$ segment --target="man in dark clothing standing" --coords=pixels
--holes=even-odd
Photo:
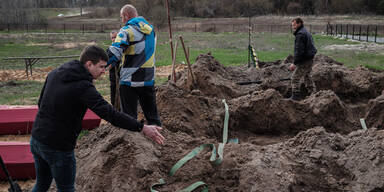
[[[117,111],[106,101],[102,97],[93,84],[93,80],[101,76],[105,71],[106,62],[108,57],[105,51],[99,47],[95,46],[89,46],[83,50],[80,57],[80,61],[76,60],[66,63],[49,73],[42,89],[38,103],[39,109],[33,126],[31,139],[30,143],[35,162],[36,176],[36,183],[32,191],[35,192],[44,192],[48,190],[53,179],[55,179],[58,191],[67,192],[75,191],[74,185],[76,172],[76,162],[74,152],[77,138],[82,128],[81,123],[88,107],[100,117],[106,120],[115,126],[132,131],[141,132],[148,137],[159,144],[163,144],[164,138],[159,132],[162,128],[154,125],[144,125],[128,115]]]
[[[295,38],[294,53],[294,63],[290,65],[290,70],[293,71],[291,83],[292,87],[292,95],[289,99],[296,100],[300,100],[300,81],[304,78],[305,85],[310,92],[315,92],[316,89],[310,74],[312,70],[313,63],[313,59],[318,50],[314,47],[314,42],[311,35],[304,27],[304,23],[301,18],[297,18],[292,20],[292,28],[294,31]]]

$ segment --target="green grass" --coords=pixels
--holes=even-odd
[[[79,34],[40,34],[36,35],[28,34],[12,34],[12,36],[8,35],[0,36],[0,69],[21,69],[25,68],[24,60],[2,60],[3,58],[10,57],[46,56],[57,56],[80,55],[81,51],[88,43],[93,42],[105,48],[108,46],[106,42],[109,38],[108,34],[87,34],[83,35]],[[41,68],[49,66],[53,66],[55,67],[71,59],[65,58],[67,59],[44,59],[37,62],[33,67]],[[68,45],[69,44],[74,44],[80,42],[84,44]]]
[[[83,137],[89,134],[89,130],[87,130],[83,129],[82,131],[81,129],[80,135],[79,133],[78,140],[79,140]]]
[[[0,105],[36,105],[38,101],[38,98],[40,94],[40,92],[43,86],[43,82],[31,81],[10,81],[6,82],[0,82],[0,93],[1,91],[0,100]]]
[[[93,33],[90,34],[0,34],[0,59],[6,57],[37,56],[72,55],[79,55],[82,49],[86,45],[80,45],[70,48],[61,47],[56,45],[67,43],[83,43],[94,42],[98,45],[104,48],[108,47],[110,43],[108,33]],[[186,63],[185,55],[178,37],[182,35],[186,46],[189,50],[191,63],[194,63],[198,55],[210,52],[219,62],[225,66],[244,65],[248,63],[248,34],[244,33],[198,33],[187,32],[183,33],[174,33],[173,45],[178,41],[178,47],[176,59],[176,63]],[[325,54],[344,64],[349,67],[355,67],[361,65],[377,70],[384,70],[384,55],[379,53],[349,50],[337,50],[331,51],[323,48],[329,45],[360,44],[360,42],[354,42],[316,34],[313,37],[319,54]],[[251,43],[256,51],[260,61],[274,61],[285,58],[293,52],[294,35],[290,34],[253,33],[251,39]],[[0,89],[1,93],[0,98],[0,104],[36,104],[38,96],[42,86],[42,82],[30,81],[16,81],[17,86],[3,86],[8,82],[2,82]],[[168,33],[157,33],[158,37],[158,44],[156,50],[156,66],[172,65]],[[109,87],[109,77],[105,75],[95,82],[96,87],[108,101],[110,92]],[[16,61],[6,61],[0,60],[0,69],[24,69],[24,61],[20,60]],[[51,66],[55,67],[71,59],[58,59],[56,60],[42,60],[33,67],[37,68]],[[156,77],[156,85],[160,85],[167,81],[167,78],[163,78]]]
[[[325,54],[335,59],[340,62],[344,63],[347,67],[354,68],[361,65],[361,66],[365,66],[365,67],[377,70],[384,70],[384,55],[377,54],[375,53],[363,52],[359,52],[340,50],[336,50],[332,51],[324,51],[324,55]]]

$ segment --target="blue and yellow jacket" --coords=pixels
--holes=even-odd
[[[148,23],[143,17],[136,17],[129,20],[120,30],[113,44],[109,48],[110,52],[108,64],[116,65],[121,61],[122,67],[120,73],[120,84],[134,87],[153,86],[155,77],[155,53],[156,39],[153,26]]]

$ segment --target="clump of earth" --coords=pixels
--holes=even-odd
[[[292,56],[273,62],[260,62],[258,68],[244,66],[224,67],[210,53],[198,57],[192,67],[193,79],[187,68],[176,73],[176,83],[170,81],[157,87],[157,103],[164,130],[162,132],[166,139],[164,146],[155,144],[141,134],[119,129],[107,124],[96,129],[80,139],[76,151],[78,171],[77,169],[76,187],[78,191],[149,191],[150,186],[162,178],[167,181],[167,185],[156,187],[157,191],[178,191],[197,181],[202,181],[206,183],[210,191],[290,191],[360,191],[373,192],[384,191],[384,133],[383,129],[384,113],[384,73],[375,71],[362,67],[351,69],[327,56],[319,55],[315,57],[312,74],[317,90],[311,93],[302,85],[302,101],[294,101],[287,99],[291,93],[289,78],[292,72],[287,69],[292,61]],[[176,162],[201,144],[212,143],[218,145],[222,140],[225,109],[223,103],[224,98],[229,107],[229,123],[228,138],[237,138],[239,143],[226,143],[224,151],[224,160],[220,165],[214,166],[209,163],[210,150],[205,150],[180,168],[174,176],[168,176],[169,171]],[[364,119],[368,129],[362,129],[360,119]]]

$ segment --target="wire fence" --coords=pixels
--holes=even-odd
[[[6,24],[0,24],[0,31],[10,33],[14,32],[35,33],[102,33],[109,32],[112,30],[120,29],[121,25],[111,24],[42,24],[13,24],[10,23]],[[178,24],[173,24],[172,30],[176,32],[212,32],[216,33],[227,32],[248,32],[249,28],[248,24],[200,24],[180,23]],[[251,24],[251,32],[285,33],[292,32],[291,25],[274,25],[268,24],[264,25],[260,24]],[[325,31],[325,25],[309,25],[307,27],[310,32],[315,33],[320,33]],[[164,32],[168,31],[168,26],[164,27],[156,27],[156,31]]]
[[[365,25],[343,24],[333,24],[335,25],[328,24],[326,27],[326,34],[329,35],[343,38],[356,40],[370,42],[380,43],[384,43],[384,25]]]
[[[45,25],[37,24],[13,24],[10,23],[6,24],[0,24],[0,30],[4,33],[22,32],[27,33],[103,33],[107,33],[113,30],[119,29],[122,25],[112,24],[43,24]],[[329,35],[363,41],[384,43],[384,25],[365,25],[343,24],[333,24],[321,25],[309,24],[305,26],[310,33],[323,33]],[[179,23],[173,24],[172,29],[175,32],[211,32],[215,33],[230,32],[238,32],[247,33],[249,30],[253,33],[293,33],[292,29],[290,25],[264,24],[251,24],[250,26],[247,24],[219,24],[211,23],[213,24],[190,23]],[[164,32],[168,31],[168,26],[163,27],[156,27],[156,30],[160,32]]]

